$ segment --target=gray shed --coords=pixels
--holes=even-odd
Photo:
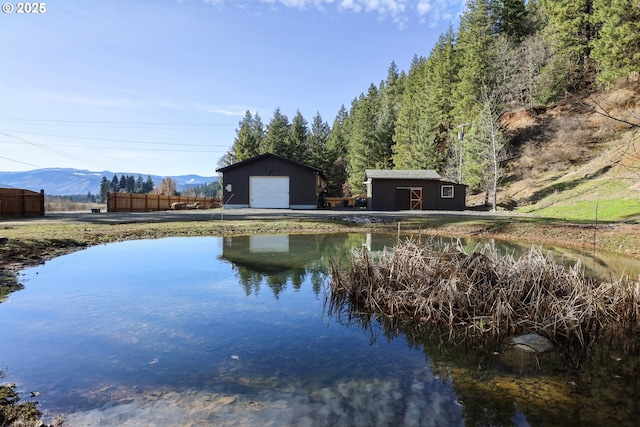
[[[366,170],[365,174],[367,193],[367,208],[371,210],[464,210],[466,206],[466,189],[465,185],[442,180],[440,175],[435,170]]]
[[[324,189],[326,180],[323,173],[319,169],[270,153],[266,153],[216,170],[223,174],[223,203],[225,208],[272,208],[315,209],[318,205],[318,196]]]

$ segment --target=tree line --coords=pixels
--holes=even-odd
[[[247,112],[239,124],[232,147],[220,160],[219,165],[224,166],[268,152],[310,165],[323,171],[329,180],[327,190],[330,195],[363,194],[364,169],[434,169],[447,179],[466,184],[473,191],[485,191],[489,202],[496,206],[496,195],[511,148],[501,119],[505,112],[520,109],[535,112],[537,108],[551,105],[574,94],[586,94],[606,88],[640,71],[640,8],[635,0],[468,0],[456,32],[451,25],[438,39],[427,57],[415,55],[407,72],[402,71],[392,62],[384,79],[353,99],[348,110],[343,104],[330,126],[317,112],[310,125],[298,110],[291,120],[278,107],[266,126],[258,113]]]
[[[144,194],[181,195],[196,197],[220,197],[221,185],[218,181],[208,184],[195,185],[181,192],[177,188],[177,183],[170,177],[163,178],[161,182],[156,187],[150,175],[144,180],[140,174],[136,179],[131,175],[121,175],[119,179],[116,173],[110,180],[103,176],[100,185],[100,202],[105,204],[108,192],[120,192]]]
[[[145,181],[140,174],[137,178],[131,175],[126,175],[122,174],[120,178],[115,173],[110,181],[104,176],[102,177],[100,185],[100,199],[102,203],[106,202],[107,194],[109,191],[114,193],[121,192],[145,194],[152,192],[154,188],[154,183],[151,177],[149,175]]]

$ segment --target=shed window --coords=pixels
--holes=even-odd
[[[442,185],[441,188],[441,198],[453,198],[454,196],[454,186],[452,185]]]

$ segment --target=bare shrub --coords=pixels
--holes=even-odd
[[[544,255],[539,247],[534,247],[525,255],[517,259],[510,255],[501,256],[492,245],[479,246],[470,254],[459,244],[447,244],[433,240],[424,245],[408,240],[374,258],[366,249],[354,251],[346,268],[335,262],[331,265],[330,298],[330,312],[337,313],[348,311],[374,313],[389,318],[421,325],[448,326],[451,332],[463,330],[470,336],[500,336],[506,334],[534,332],[547,337],[558,344],[584,348],[590,344],[600,333],[608,329],[627,334],[639,328],[640,312],[639,305],[640,283],[625,277],[611,283],[599,283],[585,276],[580,264],[567,268],[558,263],[549,255]]]

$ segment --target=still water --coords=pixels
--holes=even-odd
[[[394,236],[333,234],[329,235],[297,235],[177,238],[123,242],[89,248],[23,271],[21,280],[25,287],[0,305],[0,370],[27,400],[33,392],[47,423],[64,414],[67,426],[181,426],[204,425],[245,426],[326,426],[589,425],[636,425],[639,414],[640,391],[636,382],[640,374],[639,358],[600,345],[579,368],[556,353],[531,360],[502,348],[481,349],[443,344],[442,337],[418,339],[376,324],[349,323],[328,315],[323,304],[327,261],[364,245],[374,251],[394,244]]]

